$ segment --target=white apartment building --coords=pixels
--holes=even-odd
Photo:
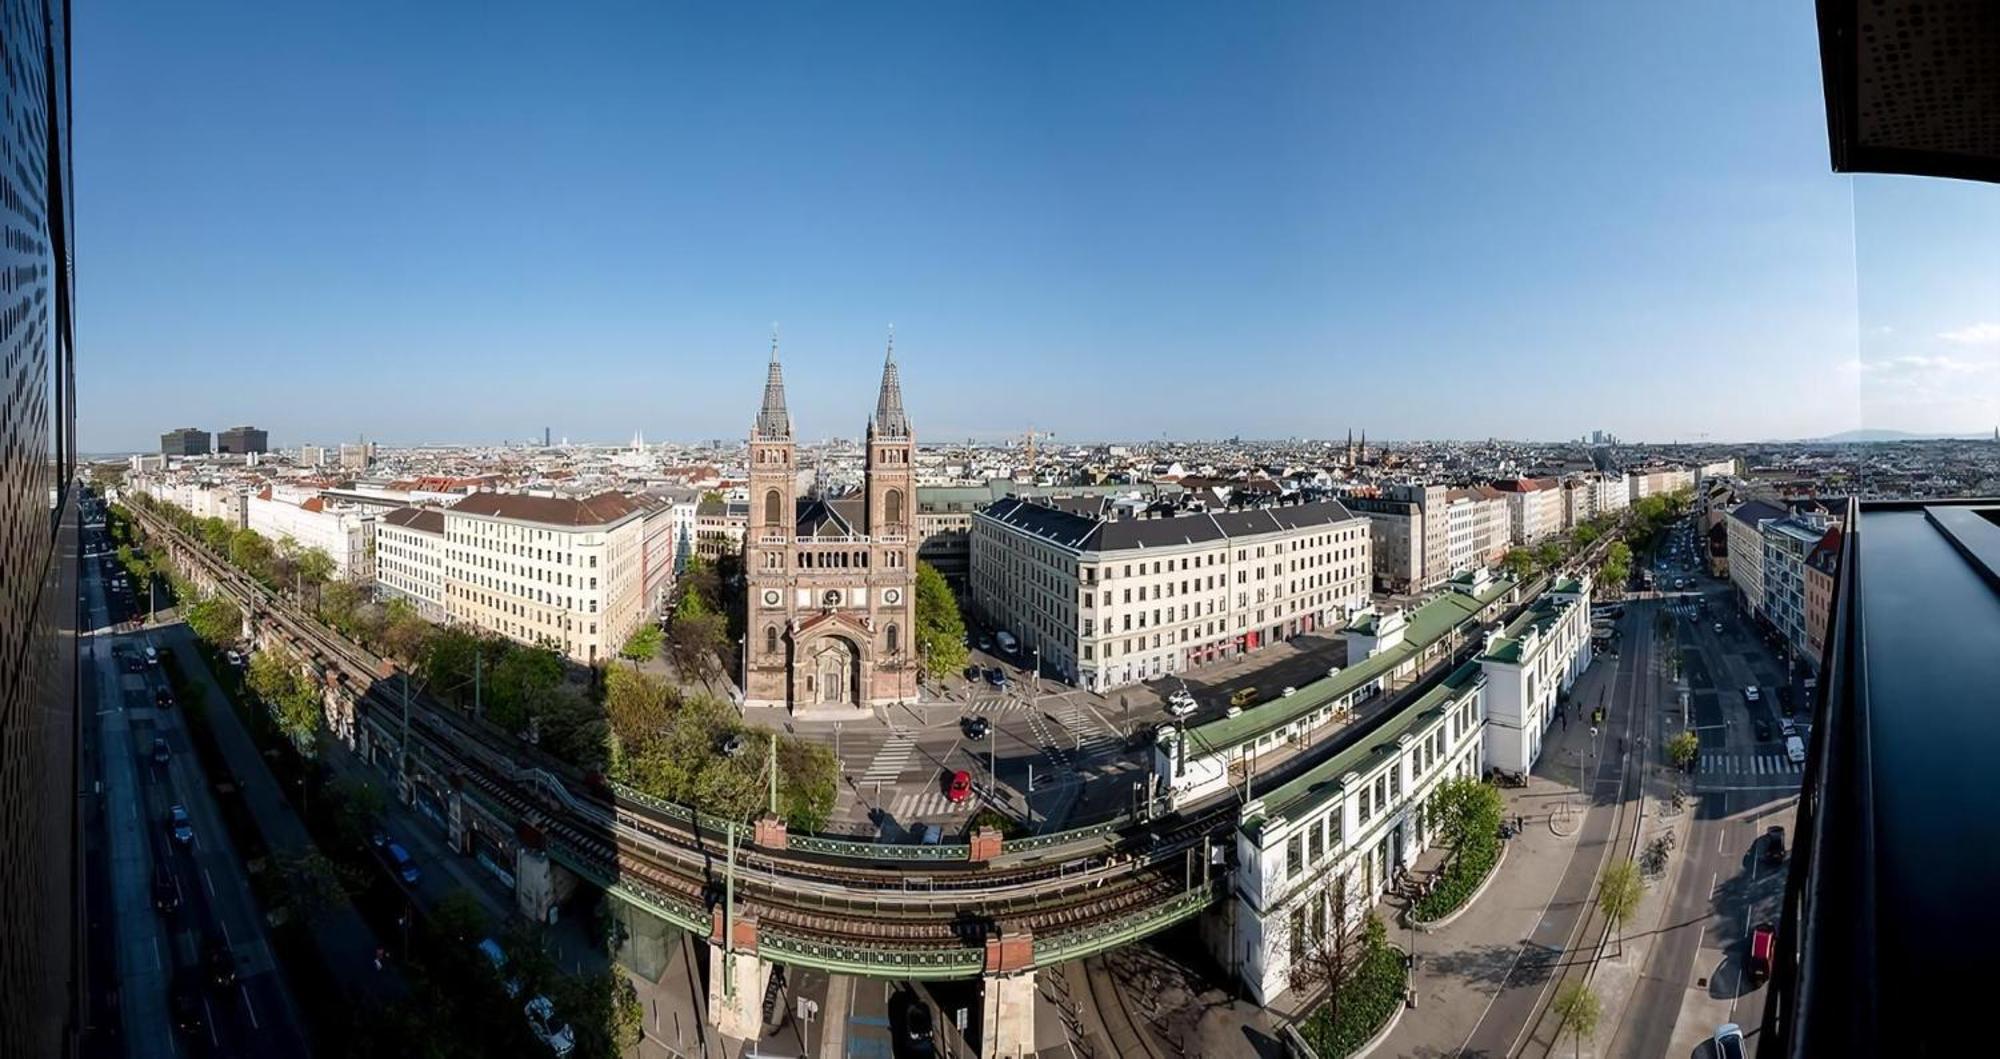
[[[581,499],[481,492],[465,497],[444,511],[444,602],[447,620],[470,624],[522,642],[549,644],[579,663],[591,664],[614,655],[644,615],[642,574],[643,512],[639,505],[621,493],[607,492]]]
[[[1240,967],[1240,978],[1260,1005],[1291,989],[1312,987],[1306,972],[1312,955],[1337,930],[1353,930],[1382,893],[1392,886],[1398,869],[1414,860],[1435,836],[1427,827],[1425,807],[1437,787],[1447,779],[1483,775],[1482,732],[1487,722],[1486,681],[1479,667],[1467,662],[1422,697],[1372,727],[1368,735],[1319,766],[1245,804],[1236,836],[1235,915],[1216,919],[1234,929],[1209,936],[1219,962]]]
[[[1819,512],[1805,512],[1792,516],[1761,522],[1762,556],[1760,575],[1762,587],[1762,612],[1796,650],[1802,650],[1807,641],[1805,592],[1807,559],[1825,536],[1832,522]]]
[[[1634,502],[1655,495],[1667,495],[1683,489],[1691,489],[1695,482],[1695,473],[1689,469],[1677,467],[1651,467],[1630,473],[1628,477],[1630,500]]]
[[[1593,516],[1613,515],[1629,507],[1632,497],[1631,487],[1627,475],[1620,472],[1599,474],[1594,480],[1596,488]]]
[[[675,504],[668,497],[647,493],[635,498],[644,511],[641,538],[641,556],[642,608],[649,620],[664,616],[679,571],[681,559],[678,550]],[[694,506],[690,503],[690,517]]]
[[[1725,522],[1727,538],[1728,572],[1743,608],[1754,616],[1764,614],[1765,594],[1763,579],[1764,548],[1763,524],[1786,516],[1786,509],[1763,501],[1749,501],[1732,510]]]
[[[1561,532],[1565,526],[1564,515],[1565,491],[1556,479],[1528,479],[1499,483],[1498,487],[1505,493],[1508,510],[1509,534],[1513,544],[1531,546]]]
[[[442,623],[447,617],[444,601],[444,515],[438,509],[403,507],[384,513],[378,521],[376,535],[376,585],[382,595],[407,599],[426,620]]]
[[[1544,735],[1557,718],[1556,705],[1560,694],[1568,690],[1593,661],[1590,633],[1591,582],[1587,575],[1581,579],[1563,578],[1504,629],[1491,632],[1478,659],[1486,680],[1486,762],[1492,767],[1523,773],[1530,771],[1542,752]]]
[[[246,526],[276,544],[289,537],[301,548],[320,548],[334,561],[334,577],[366,585],[374,579],[373,553],[377,516],[357,508],[336,505],[308,490],[266,487],[246,501]]]
[[[1216,512],[1144,507],[1100,497],[1038,500],[1009,497],[975,514],[971,540],[970,586],[973,610],[1019,638],[1025,658],[1038,651],[1044,668],[1093,691],[1119,687],[1239,654],[1300,633],[1337,628],[1368,603],[1371,574],[1369,527],[1337,501],[1327,500]]]

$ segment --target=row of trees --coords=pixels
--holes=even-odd
[[[1460,777],[1443,782],[1426,803],[1427,823],[1440,842],[1449,847],[1449,857],[1438,884],[1412,907],[1411,913],[1418,921],[1433,922],[1456,910],[1468,900],[1498,863],[1500,850],[1498,834],[1503,808],[1497,789],[1472,777]]]

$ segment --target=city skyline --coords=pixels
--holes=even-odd
[[[1334,436],[1361,422],[1390,437],[1573,437],[1597,428],[1650,442],[1796,439],[1867,427],[1969,435],[2000,421],[2000,274],[1990,259],[2000,208],[1960,186],[1828,174],[1813,27],[1785,12],[1719,6],[1700,20],[1639,12],[1393,12],[1387,24],[1301,7],[1214,23],[1193,13],[877,10],[759,22],[734,12],[554,19],[523,8],[492,12],[467,36],[460,11],[429,9],[386,40],[373,10],[208,15],[127,10],[81,13],[79,71],[80,286],[95,308],[83,330],[81,448],[137,452],[175,424],[258,422],[282,444],[354,438],[473,443],[554,431],[571,437],[738,438],[738,397],[756,388],[769,320],[780,319],[802,437],[855,436],[890,319],[925,437],[1000,440],[1035,428],[1069,439]],[[533,38],[547,64],[510,61]]]

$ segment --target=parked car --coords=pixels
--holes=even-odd
[[[176,804],[170,807],[169,820],[169,831],[175,840],[183,844],[190,844],[194,837],[190,816],[184,806]]]
[[[1785,742],[1787,757],[1792,765],[1804,765],[1806,758],[1806,751],[1803,741],[1795,735],[1787,738]]]
[[[1718,621],[1713,624],[1713,629],[1715,633],[1719,634],[1724,631],[1723,623]]]
[[[1240,707],[1251,703],[1257,697],[1257,689],[1253,686],[1246,686],[1233,693],[1228,700],[1231,706]]]
[[[948,801],[954,804],[962,803],[970,798],[972,790],[972,783],[970,773],[965,770],[958,770],[952,774],[949,780],[946,792]]]
[[[1717,1028],[1712,1039],[1714,1059],[1744,1059],[1745,1054],[1743,1034],[1739,1026],[1733,1023],[1725,1023]]]
[[[1760,691],[1756,685],[1745,686],[1743,693],[1746,703],[1750,704],[1754,704],[1760,701]]]
[[[990,652],[993,647],[993,641],[990,636],[980,635],[977,640],[977,648],[983,652]]]
[[[963,677],[968,681],[976,681],[981,679],[982,671],[980,667],[976,665],[967,665],[963,672]]]
[[[1195,699],[1189,694],[1185,692],[1176,692],[1167,699],[1166,710],[1172,717],[1183,718],[1195,712],[1198,707]]]
[[[157,737],[152,741],[151,758],[155,764],[166,765],[170,759],[170,749],[164,738]]]
[[[935,1050],[933,1022],[929,1007],[922,1002],[913,1002],[907,1008],[904,1021],[905,1054],[918,1057],[927,1057],[933,1055]]]
[[[159,660],[157,652],[155,648],[149,644],[144,649],[144,657],[148,665],[157,665]]]
[[[966,737],[972,740],[979,740],[987,737],[991,729],[991,723],[982,716],[972,716],[965,719],[963,723],[963,730]]]
[[[524,1005],[524,1013],[532,1033],[560,1059],[567,1056],[575,1049],[575,1039],[573,1029],[565,1022],[556,1017],[552,1000],[543,995],[537,995]]]
[[[1013,635],[1005,630],[995,632],[995,641],[1002,652],[1009,654],[1015,654],[1020,646]]]
[[[1784,717],[1779,719],[1779,729],[1785,737],[1790,737],[1798,734],[1796,723],[1789,717]]]
[[[503,990],[510,999],[517,997],[521,989],[521,983],[518,978],[510,974],[510,962],[504,950],[496,939],[488,937],[476,944],[477,951],[486,959],[493,970]]]
[[[399,878],[407,884],[415,885],[420,878],[421,873],[412,855],[398,843],[392,841],[384,848],[392,866]]]

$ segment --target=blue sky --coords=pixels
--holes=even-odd
[[[258,423],[281,445],[307,440],[488,441],[553,431],[579,439],[740,437],[755,414],[771,322],[780,321],[795,423],[804,436],[855,435],[871,407],[886,326],[895,322],[908,402],[920,436],[997,438],[1035,427],[1071,439],[1216,436],[1555,437],[1604,428],[1639,439],[1805,436],[1854,426],[1986,430],[2000,406],[1929,401],[1916,386],[1892,404],[1858,398],[1861,381],[1933,372],[1958,355],[1988,384],[2000,344],[1936,338],[2000,319],[1994,255],[2000,212],[1993,189],[1829,174],[1810,5],[1243,5],[742,5],[372,4],[330,5],[85,5],[77,10],[75,80],[82,446],[93,451],[149,447],[168,426]]]

